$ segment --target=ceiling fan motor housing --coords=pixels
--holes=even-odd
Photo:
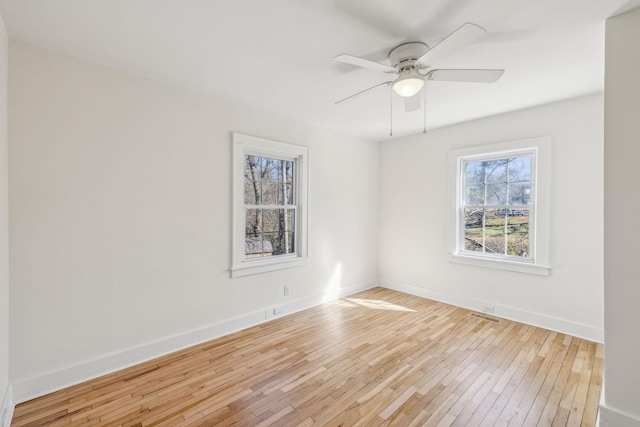
[[[409,67],[416,68],[416,61],[424,55],[430,48],[425,44],[420,42],[410,42],[398,46],[391,50],[388,55],[390,62],[399,74],[404,69]]]

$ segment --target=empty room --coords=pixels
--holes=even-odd
[[[640,267],[635,215],[640,207],[640,119],[640,0],[455,0],[185,1],[169,0],[0,0],[0,427],[69,426],[565,426],[640,427]]]

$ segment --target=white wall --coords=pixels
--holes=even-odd
[[[266,307],[334,295],[338,286],[373,286],[377,277],[378,144],[279,117],[266,112],[184,90],[13,41],[10,45],[9,112],[11,216],[11,379],[17,388],[24,382],[31,386],[18,400],[76,380],[83,364],[111,358],[109,363],[95,363],[86,376],[95,375],[95,366],[115,370],[118,353],[245,316],[256,320]],[[308,146],[310,150],[310,261],[308,266],[235,279],[229,278],[231,222],[231,131]],[[283,283],[292,284],[292,297],[283,297]],[[45,384],[37,381],[57,372],[66,372]]]
[[[7,85],[8,39],[4,22],[0,15],[0,425],[3,421],[2,416],[3,404],[9,381],[9,254],[8,250],[9,244],[9,221],[8,216],[9,212],[8,201],[8,156],[7,133]]]
[[[610,19],[606,25],[605,116],[604,184],[605,188],[604,229],[605,259],[604,263],[605,293],[605,375],[604,406],[600,413],[613,421],[602,425],[621,426],[640,426],[640,318],[638,307],[640,300],[640,252],[636,235],[636,215],[640,208],[639,190],[640,186],[640,173],[637,163],[640,156],[640,82],[637,77],[640,66],[640,51],[637,44],[640,39],[640,8]]]
[[[603,325],[603,225],[603,99],[602,95],[592,95],[461,124],[382,143],[380,154],[380,203],[379,272],[382,285],[479,310],[486,306],[496,306],[494,314],[601,341]],[[527,139],[540,136],[551,136],[551,263],[553,270],[548,277],[449,263],[445,257],[447,249],[447,200],[448,152],[453,149]]]

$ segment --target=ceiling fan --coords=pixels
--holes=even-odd
[[[481,27],[471,23],[466,23],[431,48],[424,43],[414,42],[402,44],[391,50],[388,55],[391,66],[346,54],[339,55],[334,58],[336,61],[399,76],[394,80],[382,83],[359,92],[335,103],[337,104],[346,101],[372,89],[386,85],[391,85],[395,93],[404,98],[405,104],[405,111],[410,112],[420,108],[420,101],[419,92],[425,85],[425,80],[488,83],[494,83],[503,75],[504,69],[436,69],[432,68],[439,60],[451,54],[458,49],[481,38],[487,32]]]

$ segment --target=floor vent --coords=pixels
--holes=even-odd
[[[493,322],[497,323],[501,320],[494,318],[481,314],[477,313],[471,313],[471,316],[479,318]]]

